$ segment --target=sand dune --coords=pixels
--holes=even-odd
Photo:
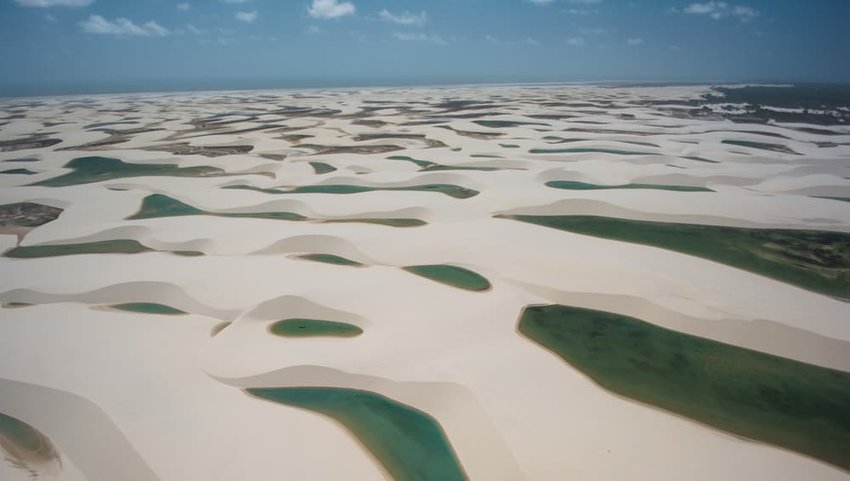
[[[439,425],[469,480],[848,479],[844,468],[727,432],[612,393],[517,331],[520,313],[529,305],[561,304],[630,316],[672,330],[846,373],[850,372],[850,309],[848,302],[739,267],[658,247],[577,234],[505,218],[511,215],[589,215],[625,219],[749,228],[827,231],[837,238],[850,232],[850,127],[779,123],[751,124],[691,115],[683,103],[713,91],[708,87],[505,86],[308,91],[228,92],[115,95],[34,99],[25,116],[0,127],[0,165],[32,169],[33,175],[0,174],[0,205],[34,203],[63,209],[56,219],[18,231],[0,230],[0,413],[27,423],[51,441],[61,463],[35,473],[45,479],[131,480],[298,479],[317,481],[392,479],[380,460],[340,420],[306,409],[272,403],[248,394],[250,388],[336,388],[372,392],[426,415]],[[343,323],[363,330],[356,337],[275,336],[269,326],[286,318]],[[492,287],[475,292],[409,272],[406,266],[453,265],[481,275]],[[815,257],[832,276],[847,276],[846,253],[821,247]],[[96,156],[121,161],[123,170],[86,171],[76,159]],[[1,479],[22,479],[29,474],[9,463],[0,464]],[[309,255],[334,256],[330,262],[310,262]],[[14,110],[20,100],[8,99],[0,107]]]

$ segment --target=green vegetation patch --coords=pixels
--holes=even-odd
[[[560,305],[526,307],[520,318],[519,332],[552,352],[605,388],[617,394],[667,410],[719,429],[802,453],[846,469],[850,469],[850,388],[850,374],[783,358],[662,328],[635,318],[606,312]]]
[[[136,303],[126,303],[109,306],[115,309],[131,312],[161,315],[179,315],[186,314],[186,312],[167,305],[156,303],[151,303],[140,302]]]
[[[746,228],[642,221],[593,216],[555,216],[510,215],[498,216],[581,234],[657,247],[700,257],[749,271],[819,293],[850,299],[850,234],[834,232],[806,230]]]
[[[88,254],[132,254],[155,251],[134,240],[122,239],[117,240],[99,241],[95,242],[74,244],[23,246],[16,247],[4,253],[4,257],[15,258],[36,258]]]
[[[364,332],[359,326],[341,322],[299,318],[293,318],[275,322],[269,327],[269,331],[273,334],[284,337],[355,337],[360,335]]]
[[[0,205],[0,227],[8,226],[29,227],[36,227],[45,224],[54,220],[63,212],[63,209],[45,205],[29,202],[9,204]]]
[[[362,267],[364,264],[339,256],[331,254],[315,253],[317,254],[306,254],[297,256],[298,259],[301,259],[330,264],[348,266]]]
[[[611,186],[587,183],[575,181],[550,181],[545,184],[546,186],[559,189],[574,190],[588,190],[611,189],[645,189],[662,190],[684,192],[714,192],[713,190],[705,187],[693,186],[669,185],[643,184],[629,184],[615,185]]]
[[[407,271],[432,280],[458,288],[475,291],[484,291],[491,288],[490,282],[482,276],[470,270],[461,267],[450,265],[439,264],[437,265],[424,265],[404,267]]]
[[[98,182],[114,179],[122,178],[148,176],[200,177],[223,175],[225,171],[210,166],[180,167],[174,164],[160,164],[126,163],[118,159],[102,157],[83,157],[71,160],[64,166],[74,171],[59,176],[32,184],[37,186],[60,187]]]
[[[459,481],[468,479],[448,439],[439,423],[427,413],[375,393],[351,389],[299,387],[295,388],[251,388],[246,391],[259,398],[320,413],[337,421],[355,436],[362,444],[383,466],[393,479],[417,481]]]
[[[160,194],[153,194],[146,197],[143,201],[140,210],[135,214],[126,219],[130,220],[147,219],[168,217],[202,215],[210,216],[236,218],[247,218],[298,221],[308,220],[307,218],[299,214],[290,212],[269,212],[247,213],[222,213],[205,211],[189,205],[168,196]]]

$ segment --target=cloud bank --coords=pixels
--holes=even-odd
[[[152,21],[139,25],[125,18],[117,18],[114,20],[109,20],[99,15],[91,15],[88,19],[79,23],[80,26],[84,32],[94,34],[99,34],[129,36],[156,36],[160,37],[169,35],[171,32],[167,29]]]
[[[403,25],[424,25],[427,21],[427,13],[423,11],[419,14],[415,14],[407,12],[406,11],[400,14],[394,14],[386,9],[382,9],[378,14],[380,19],[390,22]]]
[[[759,12],[752,7],[740,5],[732,5],[722,1],[709,1],[702,3],[693,3],[688,6],[682,11],[687,14],[705,15],[717,20],[726,17],[732,17],[744,21],[749,21],[759,15]]]
[[[336,18],[354,14],[355,12],[355,7],[352,2],[335,0],[314,0],[308,9],[308,13],[311,17],[327,19]]]
[[[15,0],[16,4],[26,7],[48,8],[54,6],[79,7],[84,7],[92,4],[95,0]]]

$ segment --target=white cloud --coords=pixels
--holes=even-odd
[[[45,8],[55,6],[78,7],[85,7],[93,3],[95,0],[15,0],[16,3],[25,7],[30,7]]]
[[[186,11],[190,10],[191,6],[188,2],[177,3],[177,9],[181,11]]]
[[[626,41],[627,45],[632,46],[640,45],[644,42],[643,38],[628,38]]]
[[[396,39],[404,41],[416,41],[433,43],[439,45],[446,45],[448,44],[441,36],[432,34],[429,35],[421,33],[409,32],[396,32],[392,34]]]
[[[311,25],[306,28],[307,33],[313,34],[317,34],[322,33],[321,29],[317,26],[313,25]]]
[[[585,44],[584,38],[580,37],[574,37],[566,39],[566,45],[575,47],[582,46]]]
[[[235,13],[235,18],[239,21],[247,23],[253,23],[258,17],[258,12],[254,11],[246,12],[240,11]]]
[[[712,0],[704,3],[692,3],[683,9],[683,13],[701,15],[706,15],[716,20],[726,17],[733,17],[743,21],[749,21],[759,15],[759,12],[752,7],[740,5],[732,5],[723,1],[716,1]]]
[[[225,3],[236,4],[246,3],[247,2],[251,0],[224,0]]]
[[[84,32],[95,34],[104,34],[128,36],[167,36],[172,32],[153,21],[146,22],[140,26],[125,18],[117,18],[111,21],[99,15],[91,15],[88,19],[78,23]]]
[[[608,28],[602,28],[598,27],[596,28],[580,28],[579,31],[582,35],[600,35],[612,32],[612,30]]]
[[[400,14],[394,14],[386,9],[382,9],[378,14],[380,19],[394,23],[405,25],[424,25],[427,21],[427,13],[424,11],[417,15],[406,11]]]
[[[552,3],[553,3],[554,0],[527,0],[534,4],[539,5],[548,5]]]
[[[520,40],[505,40],[495,36],[491,35],[486,35],[485,38],[486,40],[494,45],[501,46],[505,46],[509,47],[517,45],[530,46],[539,46],[540,42],[535,39],[530,37]]]
[[[577,4],[582,4],[586,5],[597,4],[602,3],[603,0],[569,0],[570,3]]]
[[[318,18],[323,18],[327,19],[332,18],[337,18],[354,14],[355,12],[355,6],[352,2],[335,0],[313,0],[311,5],[308,9],[308,13],[311,17]]]
[[[206,35],[208,32],[205,30],[197,27],[191,24],[186,24],[186,29],[193,34],[198,35]]]

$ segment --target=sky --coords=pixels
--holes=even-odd
[[[850,57],[846,32],[850,24],[850,0],[748,0],[738,1],[646,0],[39,0],[0,0],[0,95],[23,95],[129,91],[354,86],[414,85],[513,82],[850,82]]]

